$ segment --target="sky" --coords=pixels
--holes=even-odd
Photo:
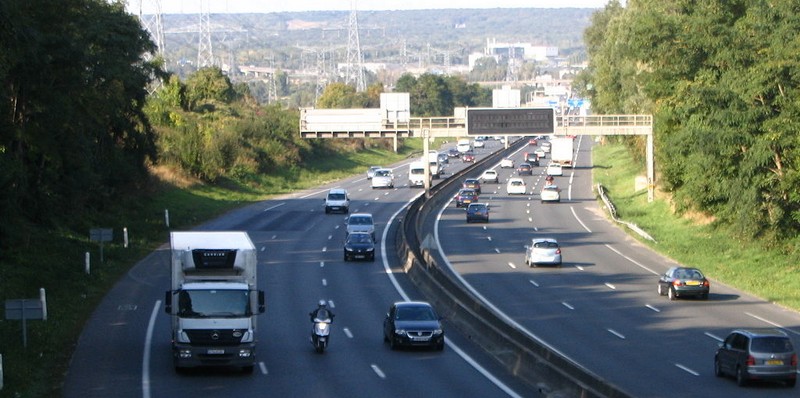
[[[357,11],[376,10],[400,10],[485,8],[603,8],[609,0],[360,0],[356,0],[356,7]],[[351,9],[351,0],[202,0],[208,7],[209,13],[263,13],[332,10],[346,11]],[[140,6],[143,14],[155,14],[156,6],[160,1],[162,14],[193,13],[200,13],[201,0],[127,0],[129,11],[134,14],[139,14]]]

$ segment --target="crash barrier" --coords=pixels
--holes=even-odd
[[[493,154],[432,187],[430,198],[426,199],[424,194],[409,206],[403,218],[403,223],[396,237],[397,253],[405,272],[426,299],[434,305],[447,321],[499,362],[512,374],[546,397],[630,397],[630,395],[578,364],[563,356],[528,332],[513,325],[473,294],[445,267],[440,267],[444,260],[438,252],[427,247],[423,249],[421,243],[430,234],[422,231],[424,220],[429,216],[434,216],[440,207],[449,201],[459,187],[462,178],[472,175],[477,168],[498,160],[525,144],[520,141],[510,148]]]
[[[597,186],[597,194],[601,199],[609,213],[613,221],[618,223],[624,225],[644,238],[653,242],[656,242],[654,238],[645,231],[633,223],[622,220],[619,218],[617,213],[616,208],[613,203],[610,199],[606,194],[604,187],[598,183]]]

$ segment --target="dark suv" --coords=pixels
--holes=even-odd
[[[717,377],[731,375],[735,377],[739,386],[744,386],[751,380],[771,380],[784,381],[788,387],[794,387],[797,379],[797,365],[798,357],[790,339],[786,333],[777,329],[738,329],[731,332],[720,345],[716,353],[714,363],[714,372]]]

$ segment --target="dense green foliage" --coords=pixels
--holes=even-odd
[[[474,83],[469,85],[463,78],[455,76],[445,76],[430,74],[424,74],[418,77],[408,74],[404,74],[398,80],[395,86],[395,92],[410,92],[411,114],[418,117],[451,116],[455,107],[491,106],[492,96],[492,90]]]
[[[672,193],[679,210],[695,209],[712,214],[719,222],[731,225],[743,236],[760,236],[768,238],[794,238],[800,231],[800,195],[797,188],[800,177],[798,119],[800,112],[800,58],[799,54],[800,4],[792,0],[761,1],[755,0],[720,0],[701,2],[691,1],[629,0],[623,9],[615,0],[594,16],[585,37],[591,67],[583,78],[596,113],[654,113],[657,168],[660,187]]]
[[[154,64],[142,61],[141,54],[153,50],[153,45],[135,17],[126,13],[120,4],[111,5],[103,1],[65,0],[54,8],[52,2],[39,0],[21,1],[0,2],[0,57],[0,108],[3,116],[0,132],[0,193],[0,210],[5,220],[0,226],[0,239],[5,245],[11,236],[20,237],[19,230],[28,221],[45,224],[69,214],[72,209],[85,207],[101,209],[108,200],[141,182],[145,173],[144,162],[155,154],[154,137],[142,110],[147,93],[147,81],[158,71]]]

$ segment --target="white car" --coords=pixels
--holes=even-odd
[[[551,151],[551,143],[547,141],[540,143],[540,147],[547,153],[550,153]]]
[[[534,155],[535,154],[541,159],[546,157],[546,153],[544,149],[540,148],[538,148],[534,151]]]
[[[499,183],[498,174],[495,170],[489,169],[491,170],[486,170],[480,177],[481,182],[484,183],[492,182],[493,183]]]
[[[500,168],[514,168],[514,163],[512,159],[508,158],[505,158],[501,160],[500,164]]]
[[[375,171],[384,168],[381,166],[369,166],[371,167],[367,170],[366,177],[368,179],[372,179],[372,178],[374,175]]]
[[[549,163],[546,169],[546,174],[550,176],[562,176],[563,172],[561,164],[555,163]]]
[[[542,188],[540,195],[541,203],[550,202],[560,202],[560,188],[555,185],[547,185]]]
[[[345,222],[346,228],[346,234],[350,234],[356,232],[360,232],[369,233],[372,237],[374,242],[375,238],[375,226],[373,221],[373,217],[371,213],[354,213],[349,216]]]
[[[484,148],[485,146],[485,141],[482,139],[475,139],[472,144],[473,148]]]
[[[394,179],[393,174],[391,169],[379,169],[375,171],[371,180],[371,185],[372,189],[379,188],[394,188]]]
[[[514,177],[515,178],[510,178],[507,184],[506,190],[508,195],[517,194],[523,195],[526,194],[527,188],[525,183],[522,178]]]
[[[525,264],[534,267],[538,265],[552,265],[560,267],[562,263],[562,255],[560,247],[556,239],[552,238],[534,238],[530,245],[526,245]]]

